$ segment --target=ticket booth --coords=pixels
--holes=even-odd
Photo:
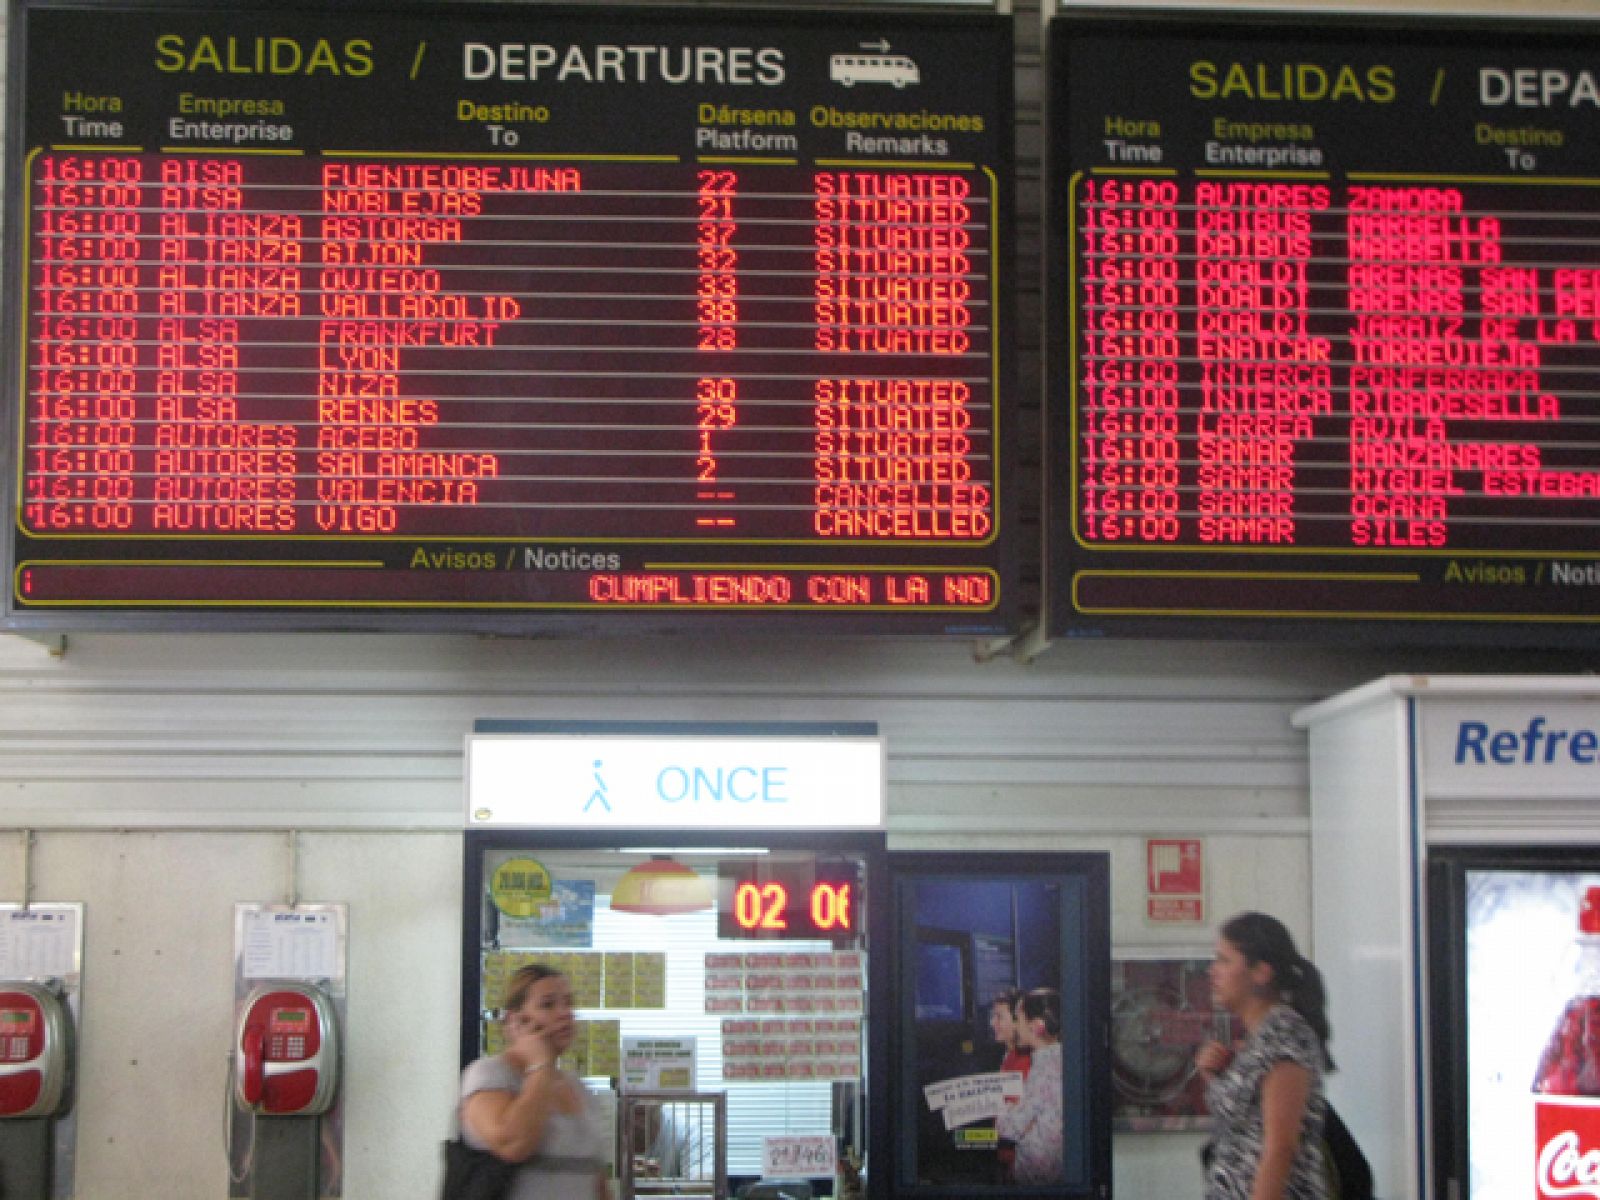
[[[461,1046],[462,1063],[504,1047],[500,1016],[507,980],[525,963],[555,965],[571,979],[580,1028],[563,1064],[584,1078],[615,1135],[613,1173],[623,1197],[881,1195],[887,1118],[887,994],[886,922],[883,746],[872,725],[739,726],[481,722],[469,739]]]

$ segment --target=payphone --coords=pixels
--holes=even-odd
[[[337,1092],[339,1056],[338,1032],[333,1007],[325,993],[314,985],[296,982],[275,982],[256,987],[247,1000],[238,1022],[236,1042],[236,1097],[241,1108],[269,1117],[317,1117],[329,1109]]]
[[[0,981],[0,1172],[0,1190],[18,1200],[43,1200],[51,1194],[53,1156],[52,1119],[66,1108],[70,1094],[72,1022],[59,989],[41,981],[5,980]]]
[[[273,979],[256,984],[243,1002],[234,1028],[232,1104],[255,1117],[254,1138],[246,1168],[252,1200],[312,1200],[320,1194],[319,1118],[333,1107],[339,1088],[340,1042],[335,1006],[325,990],[313,983]]]
[[[71,1022],[67,1018],[64,1001],[55,989],[36,981],[0,981],[0,1118],[29,1118],[53,1116],[62,1108],[66,1097],[69,1079]]]

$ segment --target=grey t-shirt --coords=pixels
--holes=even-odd
[[[595,1176],[603,1167],[600,1129],[587,1104],[579,1114],[552,1112],[546,1120],[543,1139],[537,1153],[519,1166],[506,1200],[593,1200],[596,1194]],[[500,1056],[480,1058],[463,1071],[461,1087],[462,1104],[475,1093],[488,1090],[507,1091],[514,1096],[521,1091],[523,1080],[520,1071]],[[461,1121],[463,1141],[480,1150],[488,1148],[465,1120]],[[568,1075],[568,1081],[583,1094],[582,1084]]]

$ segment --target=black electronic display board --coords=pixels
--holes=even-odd
[[[7,616],[12,627],[348,627],[579,631],[747,627],[870,632],[997,632],[1015,624],[1010,467],[1010,31],[995,16],[444,5],[327,9],[16,3],[11,19],[7,408],[15,460]]]
[[[809,854],[801,856],[766,855],[719,860],[717,880],[717,937],[724,940],[830,939],[843,943],[859,943],[863,926],[861,864],[849,858],[822,859]]]
[[[1240,18],[1107,10],[1056,19],[1050,38],[1050,623],[1054,632],[1393,637],[1514,644],[1589,642],[1600,627],[1600,37],[1591,26],[1352,16]]]

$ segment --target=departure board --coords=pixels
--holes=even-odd
[[[1600,623],[1600,47],[1591,27],[1352,17],[1216,19],[1140,10],[1077,15],[1055,21],[1051,37],[1051,622],[1057,632],[1410,637],[1533,644],[1590,639]]]
[[[23,67],[14,85],[8,278],[14,513],[8,616],[13,626],[343,627],[582,631],[736,626],[874,632],[998,632],[1015,624],[1009,462],[1010,33],[990,17],[442,5],[339,11],[33,4],[15,10]]]

